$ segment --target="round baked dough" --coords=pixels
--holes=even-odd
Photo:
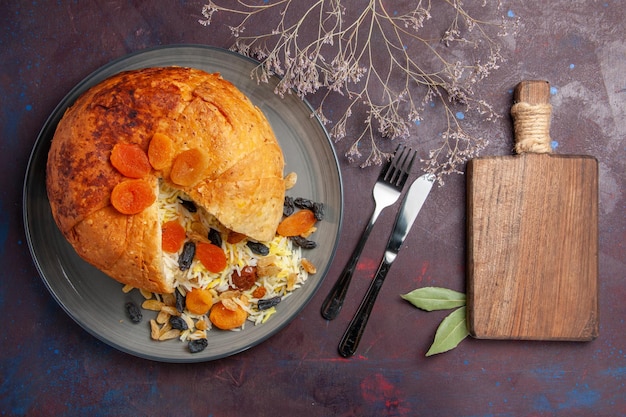
[[[242,92],[218,74],[210,74],[196,69],[175,67],[141,69],[120,73],[89,89],[68,109],[59,123],[52,141],[47,164],[47,190],[53,216],[60,230],[82,258],[120,282],[159,293],[173,292],[172,277],[164,271],[159,212],[156,202],[138,214],[126,215],[119,213],[111,204],[110,194],[117,183],[127,180],[110,162],[111,151],[116,143],[136,144],[147,153],[152,139],[156,135],[159,145],[166,144],[145,180],[149,182],[157,194],[160,181],[183,191],[216,218],[227,228],[259,241],[268,241],[273,238],[282,215],[285,188],[283,176],[284,160],[281,149],[265,116]],[[185,153],[201,155],[202,161],[191,179],[180,180],[172,169],[180,155]]]

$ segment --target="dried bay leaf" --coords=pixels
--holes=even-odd
[[[418,308],[428,311],[450,309],[463,306],[466,304],[466,294],[445,288],[437,287],[423,287],[400,296]]]
[[[439,326],[435,335],[434,341],[430,348],[426,354],[428,356],[448,351],[454,348],[464,339],[469,335],[466,320],[466,307],[464,306],[454,311],[446,317],[444,319]]]

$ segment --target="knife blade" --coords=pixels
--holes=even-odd
[[[433,185],[435,178],[432,174],[425,174],[415,180],[405,195],[398,213],[382,259],[375,275],[358,309],[350,323],[341,340],[338,349],[341,356],[348,357],[354,355],[361,339],[376,299],[388,272],[398,253],[425,201]]]

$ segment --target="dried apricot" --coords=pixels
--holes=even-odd
[[[285,237],[298,236],[305,233],[315,225],[316,221],[315,215],[313,211],[307,209],[303,209],[294,213],[282,220],[278,226],[277,231],[278,234]]]
[[[212,299],[212,295],[208,289],[197,288],[193,288],[191,291],[187,292],[185,300],[187,310],[194,314],[203,315],[207,313],[211,308],[213,304]]]
[[[170,177],[173,183],[182,186],[192,186],[198,182],[204,177],[205,173],[209,166],[209,159],[206,153],[197,148],[193,148],[182,152],[175,157],[172,165],[172,169],[170,173]]]
[[[235,310],[228,309],[220,302],[212,306],[209,316],[209,320],[218,328],[224,330],[230,330],[242,326],[245,322],[248,315],[246,311],[239,307]]]
[[[151,167],[146,153],[136,144],[118,143],[113,148],[110,157],[111,164],[123,175],[130,178],[142,178],[149,174]]]
[[[153,204],[156,199],[154,188],[146,181],[141,179],[135,179],[119,182],[113,189],[111,195],[111,203],[120,213],[130,215],[137,214]]]
[[[225,253],[222,248],[210,243],[202,242],[198,242],[196,246],[196,251],[195,255],[209,272],[218,273],[225,269],[227,265],[227,258]]]
[[[186,232],[182,225],[176,220],[172,220],[167,222],[162,225],[162,249],[167,252],[171,253],[175,253],[179,251],[183,244],[186,237]]]
[[[161,170],[166,168],[171,165],[174,149],[172,140],[166,135],[159,133],[155,133],[150,141],[148,149],[148,157],[150,165],[157,170]]]

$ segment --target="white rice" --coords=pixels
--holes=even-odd
[[[221,273],[210,273],[199,260],[194,259],[189,270],[180,271],[178,263],[179,253],[164,253],[166,271],[174,277],[174,285],[183,295],[194,288],[209,289],[213,297],[213,304],[219,302],[221,293],[235,289],[231,277],[234,271],[240,272],[247,265],[256,266],[261,256],[256,254],[246,245],[247,239],[235,244],[227,243],[228,230],[202,208],[197,207],[197,213],[190,213],[181,203],[179,199],[191,200],[187,195],[162,183],[160,187],[158,202],[160,211],[161,224],[173,220],[178,220],[186,230],[188,240],[201,223],[203,230],[207,231],[211,228],[218,230],[223,238],[222,248],[227,256],[227,266]],[[264,323],[278,310],[275,306],[261,311],[257,306],[259,299],[253,296],[254,290],[260,286],[266,287],[262,299],[277,297],[283,299],[302,286],[308,278],[308,274],[301,266],[301,248],[293,244],[290,239],[277,235],[271,242],[260,242],[269,247],[269,255],[274,257],[273,264],[278,267],[276,275],[260,276],[254,286],[249,290],[241,291],[242,297],[232,299],[248,313],[248,320],[256,325]],[[192,323],[198,320],[205,320],[210,328],[208,317],[195,315],[185,310],[182,315],[183,319]],[[180,340],[186,340],[199,337],[190,325],[190,330],[181,332]],[[157,294],[156,299],[162,299]],[[202,238],[207,239],[206,233]],[[243,327],[234,330],[241,330]]]

